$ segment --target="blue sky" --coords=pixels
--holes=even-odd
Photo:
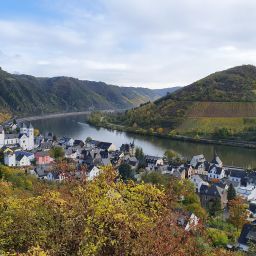
[[[188,84],[213,72],[238,65],[247,64],[256,64],[256,0],[178,0],[55,0],[9,0],[0,2],[0,66],[10,72],[24,73],[39,76],[52,76],[65,75],[89,80],[104,81],[111,84],[157,88]]]

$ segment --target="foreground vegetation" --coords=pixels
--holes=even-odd
[[[72,180],[61,183],[49,183],[38,180],[18,170],[0,166],[0,173],[1,177],[0,186],[0,255],[124,255],[232,255],[240,255],[239,253],[229,252],[224,249],[225,245],[229,240],[224,228],[222,235],[217,235],[219,222],[211,224],[211,229],[207,229],[200,225],[190,231],[186,231],[176,223],[180,213],[192,210],[200,216],[203,224],[207,219],[207,214],[200,206],[199,200],[189,183],[172,181],[165,187],[142,183],[138,183],[128,180],[124,182],[119,178],[115,170],[110,167],[106,168],[101,175],[91,182]],[[232,225],[226,228],[232,233]]]

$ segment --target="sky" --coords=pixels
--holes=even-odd
[[[9,0],[0,2],[0,66],[5,70],[12,73],[21,73],[39,76],[70,76],[86,80],[103,81],[107,83],[123,86],[141,86],[151,88],[160,88],[187,85],[211,73],[239,65],[246,64],[256,65],[256,0],[251,0]]]

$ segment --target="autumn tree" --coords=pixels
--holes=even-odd
[[[235,199],[231,200],[228,202],[229,212],[229,217],[228,221],[236,227],[237,229],[241,229],[246,222],[247,216],[247,208],[248,208],[244,200],[240,197],[236,197]]]

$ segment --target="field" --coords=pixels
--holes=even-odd
[[[227,117],[231,118],[248,117],[256,117],[256,103],[240,102],[196,102],[191,105],[189,110],[187,114],[188,117],[196,118],[201,117]]]
[[[187,118],[177,129],[178,132],[183,133],[213,133],[216,128],[223,128],[223,127],[232,129],[235,133],[242,132],[246,128],[256,127],[256,118],[246,118],[236,117],[232,118],[222,117],[200,117],[198,118]]]

